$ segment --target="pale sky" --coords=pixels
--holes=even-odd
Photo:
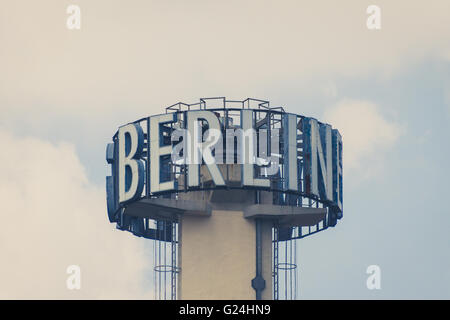
[[[225,96],[230,99],[242,100],[248,97],[270,100],[272,106],[283,106],[287,111],[317,118],[330,123],[342,133],[344,145],[344,217],[336,227],[299,241],[300,299],[389,299],[450,298],[450,211],[446,203],[450,176],[448,147],[450,112],[450,4],[449,0],[377,1],[346,0],[342,1],[245,1],[43,0],[39,1],[1,0],[0,5],[0,123],[0,194],[2,200],[0,242],[0,298],[151,298],[153,290],[148,276],[151,265],[151,251],[147,241],[119,231],[107,220],[104,181],[108,168],[104,158],[105,148],[118,126],[145,116],[164,112],[165,107],[179,101],[192,103],[203,97]],[[69,291],[66,287],[66,267],[72,264],[80,265],[83,278],[81,291]],[[381,8],[381,30],[368,30],[366,8],[373,3]],[[66,25],[68,5],[77,4],[81,10],[81,30],[69,30]],[[368,290],[366,269],[370,264],[381,267],[381,290]]]

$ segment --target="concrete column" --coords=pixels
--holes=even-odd
[[[255,277],[256,265],[256,237],[255,220],[245,219],[241,210],[213,210],[210,217],[185,215],[180,217],[179,234],[180,245],[179,250],[179,262],[181,269],[179,280],[178,299],[255,299],[255,291],[251,285],[251,280]],[[263,276],[266,282],[266,287],[262,293],[262,299],[272,299],[272,243],[271,226],[270,222],[264,222],[262,236],[263,255],[262,259],[263,265]]]

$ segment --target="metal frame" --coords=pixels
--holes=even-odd
[[[234,127],[229,125],[230,118],[239,117],[240,110],[245,109],[252,109],[256,114],[256,121],[267,120],[268,137],[270,134],[270,130],[276,128],[281,128],[282,115],[286,113],[282,107],[270,107],[270,101],[250,98],[243,100],[228,100],[224,97],[213,97],[211,98],[201,98],[199,102],[190,104],[179,102],[166,108],[166,113],[175,112],[178,114],[179,123],[184,126],[184,116],[186,111],[197,110],[206,110],[219,113],[224,117],[224,129]],[[280,167],[279,174],[273,176],[269,176],[271,183],[270,191],[274,192],[277,196],[273,204],[303,207],[310,207],[308,204],[312,201],[324,208],[332,204],[328,201],[323,201],[316,196],[302,191],[285,190],[283,187],[285,173],[283,159],[280,159]],[[179,185],[177,190],[155,194],[151,194],[149,186],[149,168],[146,167],[145,186],[144,191],[139,200],[146,198],[171,198],[176,199],[179,193],[193,191],[193,189],[188,189],[186,185]],[[201,191],[214,190],[219,188],[232,189],[241,189],[246,187],[237,186],[231,183],[228,173],[228,166],[227,173],[224,177],[226,183],[226,187],[215,187],[201,184],[195,191]],[[186,165],[175,165],[169,161],[171,179],[184,175],[184,181],[187,181],[186,176],[187,174]],[[142,158],[148,166],[150,153],[148,143],[148,133],[145,131],[145,143]],[[299,166],[303,165],[303,153],[301,136],[297,142],[299,146],[297,153],[297,157]],[[145,117],[130,123],[147,124],[141,127],[148,128],[149,117]],[[300,231],[296,237],[301,238],[313,233],[309,232],[306,235]],[[119,229],[131,231],[126,225],[120,226]],[[303,181],[304,177],[304,171],[299,178],[299,184]],[[168,130],[174,130],[174,123],[168,125]],[[283,143],[280,139],[280,153],[282,154]],[[297,115],[298,122],[306,117]],[[123,208],[127,205],[116,204],[118,208]],[[148,237],[149,233],[145,231],[141,236]],[[117,142],[117,132],[113,137],[113,141]],[[209,105],[216,102],[214,108]],[[326,229],[327,225],[325,228],[321,228],[320,231]],[[220,105],[218,108],[217,103],[218,101]]]

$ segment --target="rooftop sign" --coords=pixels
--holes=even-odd
[[[132,202],[145,198],[166,197],[170,194],[219,188],[228,189],[243,188],[279,192],[278,205],[302,206],[305,201],[320,203],[331,211],[336,219],[342,217],[343,206],[342,187],[342,138],[338,131],[329,125],[312,118],[285,112],[282,108],[270,108],[267,101],[249,99],[242,101],[228,101],[223,98],[200,99],[200,103],[189,105],[180,103],[167,108],[166,113],[147,117],[120,127],[107,147],[107,161],[111,166],[111,176],[107,177],[108,214],[111,221],[118,221],[121,208]]]

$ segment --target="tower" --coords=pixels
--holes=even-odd
[[[195,104],[178,103],[167,108],[165,114],[147,117],[120,127],[107,147],[106,158],[111,167],[111,175],[106,178],[108,213],[110,222],[116,223],[118,229],[128,231],[137,236],[151,239],[155,266],[153,272],[155,298],[174,299],[297,299],[297,240],[334,226],[342,216],[342,140],[338,131],[314,119],[286,112],[280,107],[270,107],[268,101],[249,99],[239,101],[222,98],[203,98]]]

